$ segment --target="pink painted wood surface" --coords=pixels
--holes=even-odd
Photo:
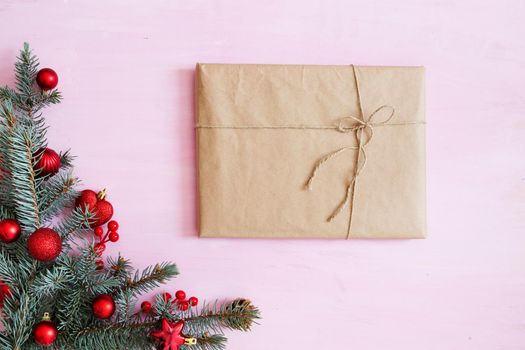
[[[192,1],[53,1],[5,0],[0,2],[0,30],[2,34],[0,82],[12,82],[12,63],[24,40],[30,42],[44,65],[57,69],[65,103],[48,110],[50,146],[57,149],[71,148],[78,157],[75,168],[88,188],[107,187],[121,225],[121,241],[108,250],[122,252],[140,266],[160,260],[176,260],[183,274],[165,289],[172,292],[180,288],[201,298],[248,296],[262,309],[264,320],[251,334],[230,333],[229,350],[295,349],[310,350],[326,348],[370,350],[385,349],[414,350],[516,350],[525,348],[525,84],[525,2],[519,0],[409,1],[328,1],[324,0]],[[200,239],[196,236],[193,86],[194,64],[198,62],[423,65],[427,66],[428,136],[428,239],[413,241],[232,240]]]

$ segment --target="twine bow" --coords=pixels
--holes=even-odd
[[[351,210],[347,234],[347,239],[350,231],[353,207],[355,188],[356,181],[361,172],[365,167],[367,162],[366,147],[372,139],[374,135],[374,127],[386,125],[392,125],[390,122],[394,115],[395,110],[392,106],[386,105],[382,105],[374,111],[367,117],[360,118],[353,116],[344,117],[340,120],[336,130],[342,133],[348,133],[353,132],[357,141],[357,146],[347,146],[339,149],[328,154],[319,160],[314,167],[306,184],[307,188],[311,190],[313,186],[313,182],[321,168],[329,161],[348,150],[353,149],[358,151],[355,166],[349,183],[347,186],[346,193],[344,198],[327,220],[329,222],[336,218],[345,207],[351,202]],[[382,120],[376,121],[378,114],[384,110],[389,110],[387,117]],[[404,125],[409,123],[393,124],[396,125]]]

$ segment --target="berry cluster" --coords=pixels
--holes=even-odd
[[[192,306],[197,306],[199,301],[198,298],[193,296],[186,300],[186,293],[182,290],[178,290],[175,294],[175,298],[172,298],[172,295],[168,292],[162,293],[163,300],[166,302],[170,302],[176,305],[178,309],[182,311],[186,311]],[[152,303],[148,301],[141,302],[141,311],[145,313],[151,312],[152,308]]]
[[[101,225],[94,229],[94,234],[99,238],[99,242],[94,245],[94,249],[98,256],[102,255],[106,248],[106,243],[111,242],[117,242],[119,239],[119,235],[117,231],[119,229],[119,225],[117,221],[113,220],[108,222],[107,226],[108,230],[104,235],[104,230]],[[101,259],[96,261],[97,269],[102,270],[104,267],[104,263]]]

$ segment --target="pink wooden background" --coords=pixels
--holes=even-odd
[[[429,350],[520,350],[525,348],[525,17],[525,4],[522,0],[404,1],[253,0],[55,1],[4,0],[0,2],[0,82],[12,82],[12,63],[24,40],[30,42],[44,64],[57,70],[65,103],[48,110],[50,146],[57,149],[71,148],[77,156],[77,173],[89,188],[107,187],[121,225],[121,241],[110,250],[119,250],[141,267],[159,260],[176,260],[183,274],[165,290],[183,289],[202,298],[249,296],[262,309],[264,320],[251,334],[230,333],[229,350],[288,349]],[[300,241],[200,239],[196,236],[193,86],[193,66],[198,62],[425,65],[427,69],[428,133],[428,240],[396,241]]]

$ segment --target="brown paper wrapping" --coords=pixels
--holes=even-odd
[[[423,238],[425,234],[425,142],[424,67],[403,67],[198,64],[196,77],[198,168],[199,235],[205,237],[346,238],[350,226],[349,238]],[[316,176],[313,188],[307,191],[305,184],[318,159],[344,146],[357,146],[356,134],[339,132],[335,128],[342,119],[350,115],[363,118],[382,105],[391,106],[396,110],[391,122],[397,124],[374,127],[373,135],[366,147],[366,165],[356,179],[353,201],[330,223],[326,220],[342,200],[353,177],[356,165],[357,149],[345,152],[326,163]],[[310,126],[327,128],[310,129]]]

